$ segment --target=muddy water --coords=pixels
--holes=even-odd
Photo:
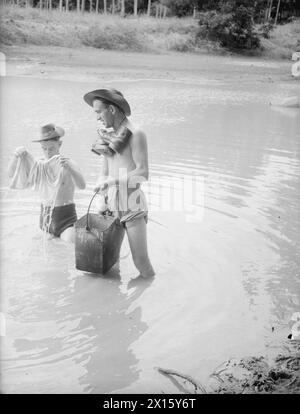
[[[24,145],[36,156],[40,155],[39,145],[29,142],[38,136],[39,126],[52,121],[66,129],[62,152],[78,162],[87,182],[87,189],[76,193],[78,216],[85,214],[102,161],[89,150],[95,137],[95,121],[90,109],[82,100],[82,94],[100,85],[74,82],[6,77],[1,80],[1,271],[2,310],[6,323],[6,332],[2,339],[2,391],[7,392],[101,393],[126,392],[179,392],[174,384],[157,372],[156,367],[175,369],[205,383],[213,368],[226,359],[264,352],[273,340],[272,328],[283,335],[293,313],[300,310],[299,266],[300,262],[299,222],[300,180],[300,109],[269,106],[269,101],[300,93],[299,87],[266,83],[230,86],[220,82],[181,83],[161,81],[115,82],[113,86],[122,90],[132,104],[132,120],[147,131],[151,180],[143,186],[149,200],[150,218],[148,227],[149,253],[157,274],[154,282],[135,285],[131,280],[137,275],[125,239],[120,262],[105,276],[88,274],[75,269],[74,247],[56,239],[45,243],[38,228],[39,200],[31,191],[10,191],[5,171],[9,156],[16,146]]]

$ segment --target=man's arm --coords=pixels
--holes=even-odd
[[[103,158],[102,156],[103,160],[101,171],[101,173],[97,180],[96,185],[94,189],[95,192],[98,192],[103,184],[107,179],[108,175],[108,162],[106,157],[104,155]]]
[[[76,186],[80,189],[85,189],[86,184],[83,176],[79,170],[78,166],[76,165],[74,161],[73,161],[68,158],[62,157],[61,156],[60,161],[61,166],[65,168],[70,174]]]

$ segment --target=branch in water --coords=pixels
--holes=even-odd
[[[156,370],[163,375],[164,375],[168,376],[172,378],[172,376],[177,376],[188,382],[194,386],[196,394],[198,390],[205,394],[207,393],[205,388],[200,384],[196,382],[193,378],[189,376],[178,372],[178,371],[167,369],[162,368],[158,367],[155,367]]]

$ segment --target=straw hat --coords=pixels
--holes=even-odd
[[[131,111],[130,107],[128,103],[121,92],[115,89],[98,89],[100,90],[95,90],[85,94],[83,98],[88,105],[93,106],[93,103],[94,99],[98,98],[103,99],[118,107],[123,111],[126,116],[130,116],[131,115]]]
[[[64,129],[51,123],[41,127],[41,138],[37,140],[33,140],[32,142],[39,142],[46,141],[57,138],[61,138],[65,133]]]

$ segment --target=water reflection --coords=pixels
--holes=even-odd
[[[29,274],[27,269],[20,273],[22,256],[14,268],[6,269],[6,276],[14,283],[5,283],[4,287],[9,303],[7,327],[10,340],[2,355],[3,390],[7,392],[16,392],[20,389],[24,392],[107,392],[130,385],[138,376],[137,360],[130,348],[131,344],[139,338],[147,328],[147,324],[141,321],[141,310],[137,308],[133,312],[128,312],[129,307],[145,287],[135,288],[133,296],[121,291],[120,271],[116,265],[106,276],[82,274],[73,270],[73,250],[62,242],[55,240],[47,248],[48,259],[46,264],[41,258],[42,248],[40,240],[36,239],[36,246],[28,261],[33,272]]]

